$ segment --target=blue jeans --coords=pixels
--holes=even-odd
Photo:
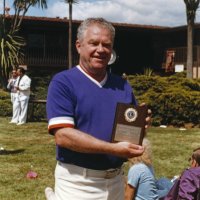
[[[166,196],[173,185],[174,184],[170,181],[171,180],[163,177],[159,179],[156,181],[156,182],[158,190],[157,193],[158,193],[158,197],[161,198]]]

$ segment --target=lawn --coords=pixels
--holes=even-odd
[[[0,148],[5,150],[0,150],[0,183],[1,187],[0,194],[0,200],[41,200],[45,199],[44,190],[46,186],[53,186],[54,179],[53,174],[56,161],[55,160],[55,151],[54,138],[47,133],[47,122],[33,123],[28,123],[22,126],[17,126],[13,124],[8,124],[9,120],[1,117],[0,122]],[[31,170],[35,172],[39,175],[36,179],[27,179],[25,175]]]
[[[44,191],[45,187],[49,186],[53,187],[54,183],[55,153],[55,149],[54,138],[47,133],[47,122],[30,122],[22,126],[17,126],[9,123],[9,118],[0,118],[0,186],[1,184],[0,197],[1,200],[45,200]],[[170,178],[180,173],[185,168],[188,166],[188,159],[190,154],[193,149],[199,146],[200,136],[200,129],[192,129],[184,131],[181,131],[177,128],[153,128],[153,127],[148,130],[148,136],[147,136],[152,143],[153,147],[154,161],[155,172],[157,177],[166,176]],[[31,170],[35,172],[39,175],[36,179],[27,179],[25,175]],[[127,173],[127,165],[125,165],[125,173]]]

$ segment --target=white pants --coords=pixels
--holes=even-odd
[[[12,104],[14,104],[15,99],[16,97],[16,93],[12,92],[10,93],[11,99]]]
[[[26,123],[27,118],[27,114],[28,106],[29,97],[27,97],[23,99],[22,100],[17,97],[16,97],[13,104],[13,116],[11,121],[17,123]]]
[[[85,173],[85,168],[79,167],[73,165],[60,163],[57,163],[57,165],[55,171],[55,195],[54,199],[57,200],[123,200],[124,198],[124,179],[123,172],[112,178],[104,179],[106,178],[101,178],[91,177]],[[82,174],[79,173],[82,171]],[[77,171],[78,173],[75,172]]]

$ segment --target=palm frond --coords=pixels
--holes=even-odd
[[[80,2],[77,0],[64,0],[65,3],[70,3],[74,4]]]
[[[186,9],[187,21],[193,23],[194,23],[195,18],[196,14],[196,12],[199,7],[200,0],[184,0],[185,6],[186,4]]]

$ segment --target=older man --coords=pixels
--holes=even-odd
[[[145,149],[141,146],[127,142],[111,143],[113,125],[116,106],[118,102],[136,104],[135,98],[132,92],[132,88],[127,81],[116,75],[107,72],[107,66],[112,52],[115,34],[115,30],[112,24],[101,18],[89,18],[82,22],[78,29],[76,47],[80,57],[78,65],[69,70],[64,71],[56,75],[52,80],[49,86],[47,101],[48,129],[50,134],[54,135],[57,147],[57,164],[55,172],[55,194],[50,189],[46,190],[46,198],[51,199],[64,200],[68,199],[81,200],[122,200],[124,197],[124,183],[122,166],[124,162],[128,158],[141,155]]]

